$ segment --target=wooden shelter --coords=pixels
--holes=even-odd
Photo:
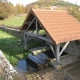
[[[47,42],[47,43],[51,49],[53,53],[56,58],[56,64],[59,65],[60,63],[60,57],[63,52],[69,43],[70,41],[79,40],[80,38],[80,23],[72,16],[66,11],[64,10],[37,10],[31,9],[29,13],[22,26],[21,30],[24,30],[24,36],[25,46],[27,46],[27,39],[30,37],[28,36],[33,36],[37,38],[41,39]],[[44,29],[44,30],[46,33],[48,37],[43,37],[39,35],[39,30],[42,30],[40,29]],[[60,49],[60,45],[61,43],[65,43],[65,44],[62,49],[61,51]],[[36,34],[32,33],[36,30]],[[55,45],[55,50],[53,46],[53,45]],[[27,34],[27,37],[26,36]]]

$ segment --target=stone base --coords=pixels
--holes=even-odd
[[[28,46],[24,46],[24,50],[28,50]]]
[[[54,64],[54,68],[57,70],[61,69],[61,65],[58,65]]]

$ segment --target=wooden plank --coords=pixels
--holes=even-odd
[[[52,41],[50,39],[43,37],[39,35],[28,33],[30,32],[24,32],[28,35],[33,36],[46,41],[52,43]]]
[[[35,56],[37,57],[46,63],[46,59],[49,57],[44,53],[41,53]]]
[[[36,63],[29,58],[27,56],[26,60],[29,65],[34,68],[37,68],[37,63]]]
[[[27,59],[26,59],[28,63],[29,64],[33,67],[38,69],[42,69],[48,65],[44,62],[44,61],[37,57],[32,55],[33,54],[29,54],[27,57]]]
[[[34,59],[36,58],[31,54],[30,54],[26,57],[28,58],[37,64],[39,64],[40,63],[38,59]]]
[[[69,42],[67,42],[62,49],[59,55],[60,57],[61,55],[67,46],[68,46]]]
[[[44,64],[44,62],[40,59],[35,56],[34,56],[31,54],[30,54],[27,56],[38,64]]]
[[[50,48],[46,46],[42,46],[44,47],[40,47],[31,49],[28,50],[34,55],[36,55],[42,52],[44,52],[48,50],[50,50]]]

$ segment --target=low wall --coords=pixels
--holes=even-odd
[[[18,29],[7,28],[4,26],[0,26],[0,30],[1,30],[8,33],[12,35],[20,38],[23,39],[23,31],[17,30]]]
[[[70,41],[70,42],[66,49],[65,50],[66,52],[75,56],[76,57],[80,57],[80,44],[78,43],[76,43],[80,41],[78,39],[77,42],[75,41]],[[62,45],[61,44],[61,46],[62,46]]]
[[[21,80],[20,76],[19,75],[15,69],[13,67],[6,58],[0,50],[0,78],[3,78],[2,79],[3,80]],[[0,79],[0,80],[1,80],[1,79]]]
[[[14,36],[18,37],[22,40],[24,40],[24,30],[20,31],[20,30],[9,28],[4,27],[6,26],[0,26],[0,30],[1,30],[10,34]],[[34,41],[38,41],[41,42],[43,41],[39,39],[34,37],[30,37],[28,40],[28,42],[30,42],[34,40]]]

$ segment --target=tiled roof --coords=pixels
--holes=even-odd
[[[34,10],[32,9],[29,14],[26,20],[24,21],[28,20],[29,20],[29,16],[33,14],[38,20],[38,21],[42,26],[43,28],[54,42],[57,44],[70,41],[76,40],[80,39],[80,23],[72,16],[66,11],[64,10]],[[24,22],[24,23],[21,29],[22,29],[26,28],[24,24],[26,23]]]

